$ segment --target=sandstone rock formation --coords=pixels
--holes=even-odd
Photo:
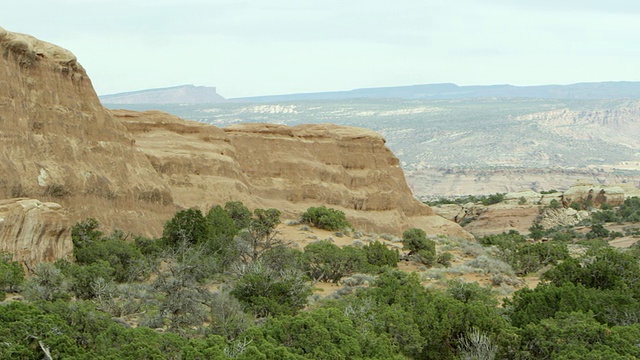
[[[577,202],[583,204],[591,204],[597,207],[604,203],[607,203],[613,206],[621,205],[625,199],[625,192],[620,186],[605,186],[583,185],[577,185],[570,188],[563,193],[564,197],[563,202],[570,205],[573,202]]]
[[[473,221],[464,227],[464,229],[477,236],[484,236],[492,234],[498,234],[504,232],[508,232],[512,230],[522,233],[529,233],[529,229],[533,224],[539,212],[539,207],[534,205],[514,205],[502,203],[489,206]]]
[[[7,252],[14,255],[14,259],[23,263],[28,267],[32,267],[35,263],[43,261],[52,261],[70,256],[72,251],[72,243],[70,237],[70,221],[60,205],[55,203],[44,203],[34,199],[19,198],[0,200],[0,252]]]
[[[239,199],[250,207],[273,207],[283,210],[288,217],[296,218],[310,206],[327,205],[344,211],[353,225],[364,230],[398,234],[408,227],[419,226],[433,234],[444,233],[456,236],[469,237],[464,231],[435,215],[430,208],[414,199],[405,181],[397,159],[384,144],[384,139],[377,133],[364,129],[329,125],[301,125],[292,127],[269,124],[246,124],[232,126],[222,129],[196,122],[188,121],[158,111],[138,112],[114,110],[113,115],[122,121],[136,139],[136,144],[147,156],[157,171],[171,189],[175,203],[182,207],[198,206],[204,210],[209,206]]]
[[[559,226],[571,226],[576,225],[585,219],[589,218],[590,215],[588,211],[583,210],[579,211],[572,208],[562,208],[554,209],[546,208],[540,215],[539,220],[540,218],[539,224],[545,229],[553,228]]]
[[[71,52],[27,35],[12,33],[0,29],[0,137],[3,154],[0,158],[0,199],[21,197],[38,198],[44,202],[53,200],[63,206],[71,223],[93,216],[108,228],[150,236],[159,236],[163,225],[179,208],[196,207],[204,208],[231,200],[241,200],[251,207],[278,207],[291,217],[296,217],[309,206],[328,205],[344,210],[353,224],[365,230],[399,234],[408,227],[419,226],[431,234],[441,233],[469,237],[460,227],[435,215],[430,209],[413,198],[395,156],[386,148],[382,136],[367,130],[327,125],[312,125],[293,127],[266,125],[241,125],[223,129],[187,121],[161,113],[110,112],[102,107],[87,75]],[[42,245],[43,250],[37,250],[41,260],[62,257],[68,253],[65,246]],[[34,232],[31,237],[37,243],[46,243],[44,234],[59,233],[60,227],[54,222],[51,229],[34,226],[20,228]],[[49,237],[53,244],[66,233]],[[0,238],[0,242],[16,242],[13,238]]]
[[[150,162],[135,146],[133,139],[122,124],[114,119],[101,105],[85,71],[71,52],[27,35],[13,33],[0,29],[0,133],[2,152],[0,159],[0,198],[27,197],[56,201],[66,208],[73,221],[92,215],[109,225],[132,225],[141,207],[150,203],[171,204],[172,198],[167,186],[160,180]],[[144,222],[139,222],[136,230],[151,231]]]

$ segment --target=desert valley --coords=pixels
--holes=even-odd
[[[0,358],[294,359],[631,359],[640,357],[640,245],[640,83],[577,84],[564,87],[461,87],[452,84],[226,99],[210,87],[183,86],[98,97],[87,74],[72,52],[34,37],[0,29]]]

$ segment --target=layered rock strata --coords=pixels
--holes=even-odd
[[[309,206],[328,205],[345,211],[353,224],[362,230],[399,234],[409,226],[423,227],[428,233],[470,237],[458,225],[437,216],[427,207],[413,198],[396,158],[385,145],[382,136],[368,130],[330,125],[306,125],[294,127],[260,124],[235,126],[224,129],[184,120],[159,112],[138,113],[121,111],[112,113],[102,107],[85,71],[69,51],[26,35],[0,30],[0,193],[0,198],[36,198],[42,201],[37,208],[53,210],[49,202],[54,201],[65,209],[65,217],[71,224],[89,217],[97,218],[105,227],[150,236],[160,236],[163,224],[180,208],[199,207],[203,209],[232,200],[244,201],[249,207],[275,207],[285,211],[286,217],[295,218]],[[17,253],[33,244],[32,253],[22,256],[25,261],[50,260],[66,256],[72,246],[67,230],[62,231],[61,221],[43,222],[21,220],[14,210],[7,210],[0,239],[4,249]]]

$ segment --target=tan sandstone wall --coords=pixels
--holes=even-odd
[[[185,120],[160,112],[109,111],[102,107],[85,71],[71,52],[27,35],[8,32],[0,28],[0,199],[9,199],[13,210],[7,210],[0,234],[0,247],[20,254],[24,261],[47,260],[67,256],[70,248],[68,225],[92,216],[107,227],[149,236],[160,236],[163,224],[180,208],[199,207],[203,209],[232,200],[244,201],[249,207],[274,207],[284,210],[287,217],[295,218],[309,206],[329,205],[344,210],[354,225],[364,230],[399,234],[408,227],[419,226],[431,234],[443,233],[469,237],[459,226],[434,215],[430,208],[415,200],[410,192],[396,158],[385,145],[381,136],[369,130],[328,125],[306,125],[294,127],[259,124],[234,126],[224,129]],[[54,202],[62,206],[67,223],[57,220],[46,226],[52,215],[43,216],[41,220],[30,220],[32,215],[21,205],[25,198],[40,199],[39,213],[56,213],[49,203]],[[26,254],[27,243],[38,247]]]

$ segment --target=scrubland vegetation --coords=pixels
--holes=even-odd
[[[640,357],[640,245],[622,251],[607,244],[613,237],[605,223],[634,223],[640,213],[640,200],[632,197],[619,207],[601,207],[579,228],[544,229],[536,224],[527,236],[514,232],[482,237],[474,241],[427,235],[420,229],[407,229],[401,238],[362,233],[351,228],[342,212],[324,207],[312,208],[289,226],[325,228],[358,238],[351,246],[338,246],[330,239],[317,239],[300,249],[276,231],[282,214],[276,209],[249,210],[239,201],[212,207],[206,214],[194,208],[180,211],[164,225],[162,238],[152,239],[116,232],[105,234],[96,220],[88,219],[73,226],[74,260],[39,264],[27,273],[7,255],[0,258],[0,298],[8,297],[0,306],[0,359],[39,359],[50,353],[51,358],[106,359],[516,359],[630,359]],[[324,294],[321,285],[326,282],[337,291]],[[466,278],[474,273],[486,280],[479,283]],[[524,285],[533,278],[541,281],[533,288]],[[401,270],[411,263],[417,271]]]

